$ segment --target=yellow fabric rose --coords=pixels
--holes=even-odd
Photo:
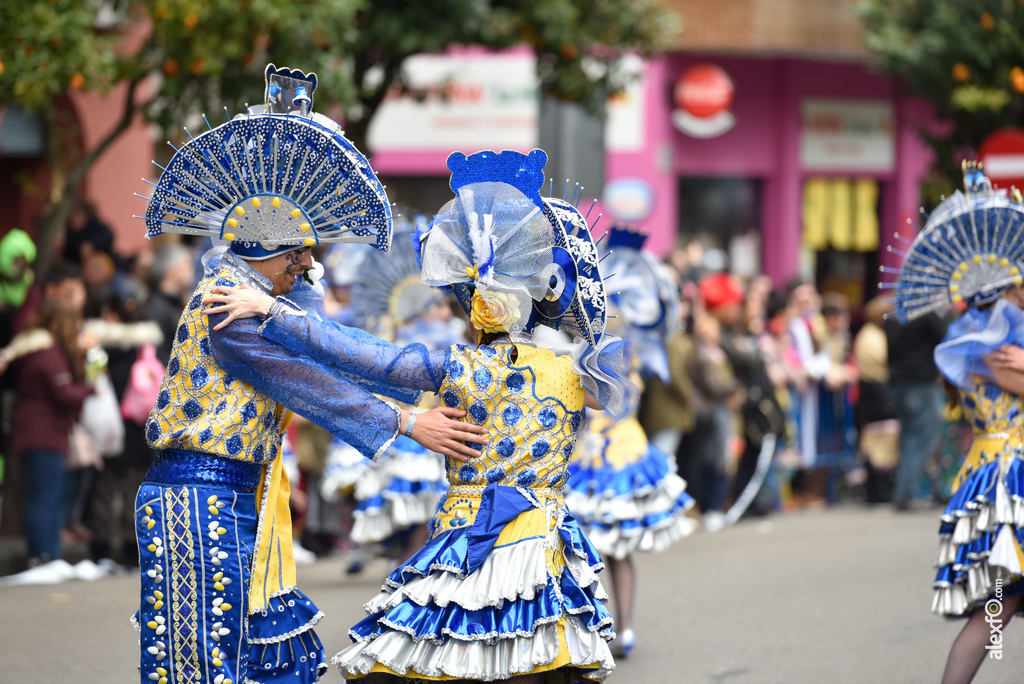
[[[513,323],[519,319],[520,315],[518,308],[513,300],[500,294],[494,293],[488,295],[487,299],[481,296],[479,292],[475,292],[471,301],[471,310],[470,321],[473,326],[481,331],[491,333],[508,332]]]

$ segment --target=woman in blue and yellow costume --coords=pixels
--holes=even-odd
[[[676,474],[675,461],[649,443],[635,413],[617,422],[605,413],[588,411],[585,426],[569,466],[565,503],[582,525],[611,572],[618,631],[618,655],[628,657],[636,642],[633,625],[637,573],[632,558],[633,551],[660,552],[695,529],[696,523],[686,515],[695,502],[685,491],[685,481]],[[681,326],[678,289],[670,273],[657,258],[641,249],[645,236],[634,231],[615,227],[602,240],[605,251],[601,267],[614,274],[615,293],[609,295],[610,331],[633,342],[634,364],[643,376],[657,376],[668,384],[669,372],[665,343]]]
[[[192,138],[173,156],[155,187],[145,217],[149,236],[167,232],[209,236],[223,242],[204,258],[206,272],[183,313],[159,396],[146,425],[147,440],[157,454],[137,497],[135,515],[141,567],[141,606],[134,619],[140,633],[142,683],[314,683],[327,668],[321,643],[312,629],[323,615],[297,588],[288,504],[289,488],[281,451],[282,436],[293,409],[372,457],[382,454],[394,440],[407,412],[373,394],[414,402],[416,392],[346,374],[321,360],[297,354],[260,336],[257,319],[227,321],[223,312],[204,317],[203,300],[217,286],[244,286],[256,294],[282,296],[275,305],[299,315],[315,315],[316,289],[296,282],[315,271],[309,248],[321,242],[356,241],[387,249],[391,235],[391,212],[384,190],[363,156],[342,136],[336,123],[310,111],[317,77],[267,66],[266,103]],[[423,416],[413,437],[453,455],[440,441],[473,440],[465,426],[434,411]]]
[[[565,505],[562,493],[585,402],[620,418],[634,411],[639,390],[626,378],[631,362],[631,343],[605,335],[606,296],[586,218],[567,200],[540,197],[546,155],[538,149],[527,155],[510,151],[450,155],[448,162],[455,199],[443,207],[422,240],[422,282],[452,289],[480,336],[477,349],[460,346],[433,353],[418,345],[400,347],[380,342],[376,350],[350,348],[347,330],[300,316],[272,315],[263,326],[263,335],[299,350],[332,349],[335,365],[373,380],[438,392],[444,406],[465,408],[468,422],[486,427],[489,443],[468,463],[447,462],[449,489],[432,522],[430,541],[387,578],[381,592],[364,606],[370,615],[349,631],[354,644],[332,659],[345,677],[369,683],[446,680],[505,681],[527,684],[601,681],[614,665],[607,642],[615,637],[598,574],[601,558]],[[578,338],[570,354],[560,356],[532,344],[532,331],[537,324],[564,329]],[[235,291],[227,304],[236,316],[269,312],[270,301]]]
[[[395,220],[393,247],[387,252],[369,251],[356,268],[352,288],[351,312],[354,325],[381,338],[393,340],[398,346],[420,342],[431,352],[465,342],[464,336],[450,324],[451,313],[446,294],[421,282],[417,224],[428,225],[424,216],[410,220]],[[381,458],[365,467],[354,487],[355,506],[353,527],[348,538],[362,546],[387,542],[398,561],[404,561],[427,540],[427,525],[447,488],[444,458],[404,436],[400,436]]]
[[[935,362],[946,380],[957,389],[960,403],[974,431],[973,442],[954,483],[953,495],[942,517],[932,611],[939,615],[969,618],[966,625],[952,646],[942,680],[944,684],[964,684],[972,680],[985,656],[1000,658],[1003,651],[990,649],[994,623],[1002,629],[1022,606],[1024,560],[1024,368],[1014,369],[1004,362],[1007,350],[1024,346],[1024,276],[1024,210],[1019,201],[993,189],[978,164],[965,164],[965,193],[957,192],[937,207],[907,253],[896,286],[896,310],[902,322],[961,301],[970,308],[951,325],[944,340],[935,350]]]

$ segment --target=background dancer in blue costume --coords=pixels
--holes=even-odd
[[[1024,208],[1017,193],[1015,199],[993,189],[977,164],[965,164],[965,193],[957,192],[938,206],[910,248],[899,273],[896,294],[896,310],[903,322],[961,301],[971,308],[950,327],[945,339],[935,350],[935,362],[945,379],[959,391],[959,401],[974,430],[973,442],[954,483],[952,497],[942,517],[932,611],[940,615],[970,618],[952,646],[942,680],[944,684],[970,683],[988,653],[1003,653],[987,649],[995,623],[1001,632],[1021,605],[1024,582],[1024,367],[1014,367],[1024,342],[1024,275]]]
[[[426,449],[405,436],[400,436],[381,458],[372,463],[360,458],[357,463],[344,456],[344,447],[336,444],[333,453],[338,456],[328,481],[336,483],[354,482],[354,522],[348,538],[363,548],[379,545],[399,562],[404,562],[428,540],[427,524],[448,487],[443,456]],[[392,249],[386,253],[371,251],[358,264],[352,286],[352,325],[402,346],[421,342],[430,352],[466,342],[460,331],[454,327],[446,294],[421,282],[419,258],[417,224],[425,228],[430,224],[425,217],[396,219]],[[338,472],[347,464],[363,472],[354,480],[355,473]],[[358,559],[348,569],[352,573],[362,561]]]
[[[603,563],[562,500],[567,464],[581,423],[584,401],[619,418],[634,411],[639,390],[626,379],[631,361],[630,343],[605,335],[606,296],[586,218],[568,201],[540,197],[546,155],[537,149],[530,154],[481,152],[468,157],[457,153],[448,158],[455,198],[441,210],[422,242],[423,282],[452,288],[480,336],[479,348],[457,347],[434,353],[416,344],[401,348],[381,342],[372,349],[346,342],[352,331],[307,317],[271,314],[262,334],[300,350],[332,350],[336,366],[374,380],[439,392],[445,406],[467,408],[469,422],[485,426],[491,442],[466,464],[447,461],[450,488],[433,521],[432,537],[424,547],[388,578],[381,592],[366,605],[369,616],[349,631],[355,644],[333,658],[345,676],[370,683],[449,679],[517,682],[524,684],[602,680],[614,666],[606,641],[614,637],[597,574]],[[537,323],[567,330],[579,338],[571,354],[561,356],[533,345],[531,332]],[[225,309],[233,316],[267,313],[276,304],[258,294],[224,289]]]
[[[696,522],[686,515],[695,502],[685,491],[686,483],[676,473],[675,461],[650,443],[634,413],[618,422],[602,412],[588,412],[585,427],[569,465],[566,503],[600,553],[611,572],[616,614],[618,655],[627,657],[636,644],[633,620],[637,576],[631,555],[634,551],[661,552],[696,528]],[[617,292],[609,296],[610,330],[634,343],[634,364],[646,378],[655,376],[669,383],[669,366],[665,344],[681,327],[679,294],[675,281],[658,258],[641,250],[645,235],[630,230],[613,227],[603,241],[602,268],[617,275],[613,282]]]
[[[387,250],[391,233],[391,213],[384,190],[367,163],[328,118],[310,112],[316,76],[267,67],[267,102],[197,137],[177,151],[156,186],[145,217],[149,236],[167,232],[208,235],[228,243],[207,254],[205,273],[181,319],[159,398],[146,425],[147,440],[158,454],[136,498],[136,520],[142,575],[142,604],[134,620],[141,631],[141,682],[227,684],[316,681],[326,668],[323,649],[312,628],[323,615],[296,587],[288,503],[289,485],[282,466],[281,437],[293,409],[372,457],[383,453],[394,440],[406,411],[374,397],[371,391],[412,403],[416,392],[348,376],[322,361],[302,356],[260,336],[258,321],[221,322],[222,316],[203,317],[202,300],[214,286],[244,286],[269,295],[292,294],[275,305],[305,315],[298,302],[315,292],[294,285],[314,268],[309,248],[323,241],[368,242]],[[459,459],[475,452],[454,440],[482,441],[479,428],[450,420],[443,409],[421,417],[412,438]]]

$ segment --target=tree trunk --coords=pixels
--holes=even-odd
[[[35,266],[36,280],[45,279],[53,262],[53,244],[60,229],[66,222],[79,197],[79,188],[89,170],[113,142],[130,127],[139,107],[133,99],[141,79],[129,81],[121,118],[112,130],[65,175],[57,146],[56,118],[51,111],[46,117],[47,161],[51,171],[51,190],[47,204],[35,219],[37,229],[35,239],[38,254]]]

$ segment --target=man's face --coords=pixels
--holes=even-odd
[[[306,269],[313,266],[311,248],[303,248],[274,257],[265,261],[266,270],[260,270],[273,282],[272,297],[290,293],[294,285]]]
[[[1006,299],[1020,308],[1024,308],[1024,287],[1013,287],[1005,291],[1004,296]]]

